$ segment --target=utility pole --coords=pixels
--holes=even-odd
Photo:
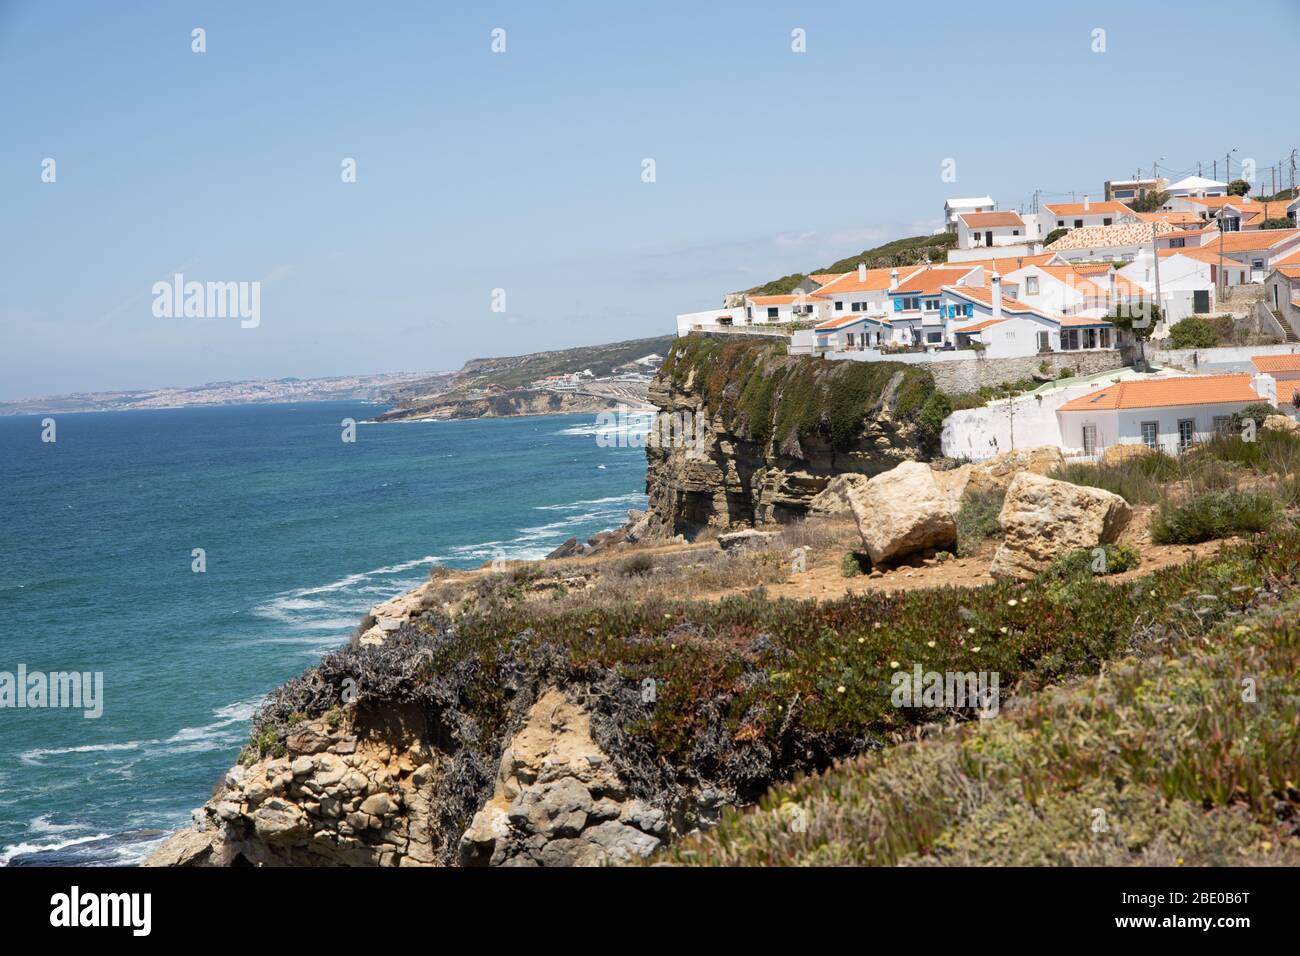
[[[1155,308],[1159,310],[1162,306],[1159,265],[1157,223],[1153,221],[1151,225],[1155,296]],[[1141,361],[1144,371],[1146,367],[1144,346],[1140,343],[1144,340],[1139,339]]]

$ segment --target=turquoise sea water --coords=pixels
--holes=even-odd
[[[346,641],[369,606],[425,580],[432,563],[473,568],[494,557],[539,558],[572,534],[581,538],[623,522],[628,508],[644,506],[644,452],[637,447],[598,447],[594,415],[368,425],[378,407],[357,402],[56,415],[57,442],[42,443],[40,417],[0,418],[0,672],[102,671],[104,710],[97,720],[68,709],[0,709],[0,864],[134,863],[207,798],[246,740],[249,718],[266,693]],[[340,421],[357,420],[357,442],[343,443]],[[206,572],[192,571],[195,548],[205,550]]]

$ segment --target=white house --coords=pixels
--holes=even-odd
[[[744,320],[733,324],[757,325],[762,324],[789,323],[795,321],[809,321],[815,319],[817,304],[809,294],[796,294],[746,296],[743,308]]]
[[[945,224],[949,232],[956,229],[959,216],[964,213],[979,213],[992,211],[995,207],[994,200],[989,195],[980,197],[957,198],[946,200],[944,206]]]
[[[1294,416],[1300,403],[1295,400],[1300,396],[1300,354],[1270,355],[1253,356],[1251,362],[1257,373],[1270,376],[1275,382],[1275,402],[1280,411],[1287,415]]]
[[[866,313],[879,316],[887,315],[889,305],[889,292],[898,286],[900,281],[925,268],[921,266],[897,268],[869,268],[860,263],[857,269],[836,277],[813,292],[811,298],[822,304],[818,314],[827,319],[838,319],[847,314]]]
[[[947,341],[958,349],[978,348],[988,357],[1021,357],[1057,351],[1077,351],[1115,348],[1117,343],[1115,330],[1109,323],[1097,318],[1054,314],[1024,303],[1011,294],[1017,287],[1013,284],[1008,285],[997,273],[992,273],[988,286],[967,285],[944,287],[940,306],[947,319]]]
[[[999,246],[1016,246],[1024,243],[1028,236],[1026,224],[1018,213],[1007,211],[962,213],[958,218],[956,228],[958,247],[963,249],[988,248]]]
[[[1243,374],[1156,378],[1120,381],[1067,402],[1056,409],[1065,453],[1094,456],[1116,444],[1142,444],[1174,455],[1230,427],[1233,414],[1268,395],[1269,377]]]
[[[1217,307],[1215,279],[1218,266],[1194,249],[1190,255],[1187,250],[1170,250],[1159,257],[1160,300],[1158,304],[1165,324],[1172,324],[1194,314],[1211,314]],[[1118,275],[1131,284],[1143,290],[1150,301],[1154,301],[1156,281],[1156,260],[1147,249],[1142,249],[1134,261],[1120,269]],[[1246,270],[1238,270],[1235,279],[1244,279]]]
[[[1044,235],[1058,228],[1075,229],[1096,226],[1109,226],[1122,223],[1136,221],[1136,215],[1129,207],[1118,201],[1093,202],[1086,195],[1082,203],[1053,203],[1043,205],[1044,213],[1039,218],[1041,226],[1045,231]]]
[[[1198,176],[1190,176],[1167,186],[1165,190],[1171,197],[1198,196],[1226,196],[1229,184]]]

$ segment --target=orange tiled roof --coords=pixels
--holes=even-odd
[[[992,307],[992,291],[990,287],[974,286],[945,286],[943,291],[963,297],[987,306]],[[1002,299],[1002,308],[1004,312],[1034,314],[1055,321],[1059,321],[1056,317],[1044,311],[1009,296],[1004,293]]]
[[[959,267],[935,267],[923,268],[901,280],[894,293],[925,294],[936,294],[945,286],[954,285],[961,279],[967,276],[977,268],[963,262]]]
[[[1300,354],[1290,354],[1288,355],[1254,356],[1251,360],[1253,365],[1261,372],[1269,373],[1278,372],[1300,372]]]
[[[1009,226],[1024,227],[1024,222],[1017,213],[1008,211],[992,211],[994,212],[971,213],[964,213],[959,216],[969,227],[978,228],[1011,227]]]
[[[821,286],[823,286],[842,277],[848,273],[820,273],[816,274],[811,274],[808,278],[816,282]]]
[[[959,263],[949,263],[950,266],[974,267],[978,266],[990,271],[997,271],[1003,274],[1032,265],[1043,265],[1056,257],[1052,253],[1043,253],[1038,255],[1026,256],[1006,256],[995,258],[965,260]]]
[[[748,297],[750,302],[760,305],[772,305],[791,304],[797,301],[806,301],[809,296],[785,295],[761,295]]]
[[[965,327],[954,329],[954,334],[962,334],[981,331],[991,326],[1007,321],[1005,317],[1001,318],[991,318]]]
[[[867,313],[858,312],[824,321],[815,326],[815,331],[830,331],[860,322],[865,321],[877,324],[887,324],[882,316],[873,316]]]
[[[1293,266],[1278,266],[1276,270],[1289,279],[1295,279],[1300,278],[1300,265]]]
[[[891,273],[896,270],[894,266],[866,269],[866,280],[860,282],[858,270],[854,270],[841,275],[833,281],[815,291],[814,295],[828,298],[839,295],[867,292],[888,291],[891,279]],[[925,267],[917,266],[897,268],[901,285],[902,279]]]
[[[1140,212],[1135,214],[1142,222],[1166,222],[1177,225],[1200,225],[1204,222],[1198,214],[1184,211],[1159,211],[1155,212]]]
[[[1224,252],[1243,252],[1267,249],[1287,239],[1293,238],[1300,234],[1300,230],[1292,229],[1274,229],[1233,232],[1224,232],[1203,244],[1200,248],[1218,250],[1222,244]]]
[[[1119,215],[1132,215],[1133,211],[1127,206],[1117,201],[1090,202],[1086,210],[1083,203],[1045,204],[1043,208],[1048,211],[1051,215],[1063,218],[1071,216],[1104,215],[1108,214]]]
[[[1251,375],[1243,373],[1237,374],[1195,376],[1122,381],[1065,403],[1057,410],[1066,412],[1148,408],[1240,402],[1256,402],[1260,400],[1251,385]]]

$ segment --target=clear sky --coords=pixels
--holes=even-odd
[[[1152,167],[1180,176],[1234,148],[1264,169],[1300,146],[1296,104],[1300,6],[1290,0],[1235,9],[1219,3],[617,3],[95,2],[0,2],[0,398],[238,379],[454,368],[466,359],[669,333],[675,313],[716,307],[724,293],[827,263],[887,239],[934,230],[946,197],[988,194],[1013,209],[1041,188],[1046,199],[1101,193],[1102,182]],[[261,325],[248,330],[232,319],[154,318],[152,285],[179,270],[191,281],[262,281]],[[207,53],[191,52],[193,28],[205,29]],[[341,181],[343,159],[357,160],[357,182]],[[492,53],[492,29],[505,29],[506,52]],[[956,160],[957,182],[940,179],[944,159]],[[806,53],[792,52],[793,29],[806,31]],[[55,159],[56,182],[41,182],[44,159]],[[493,289],[505,289],[506,313],[492,311]],[[1093,29],[1105,29],[1105,53],[1093,53]],[[656,182],[642,182],[643,159],[654,159]]]

